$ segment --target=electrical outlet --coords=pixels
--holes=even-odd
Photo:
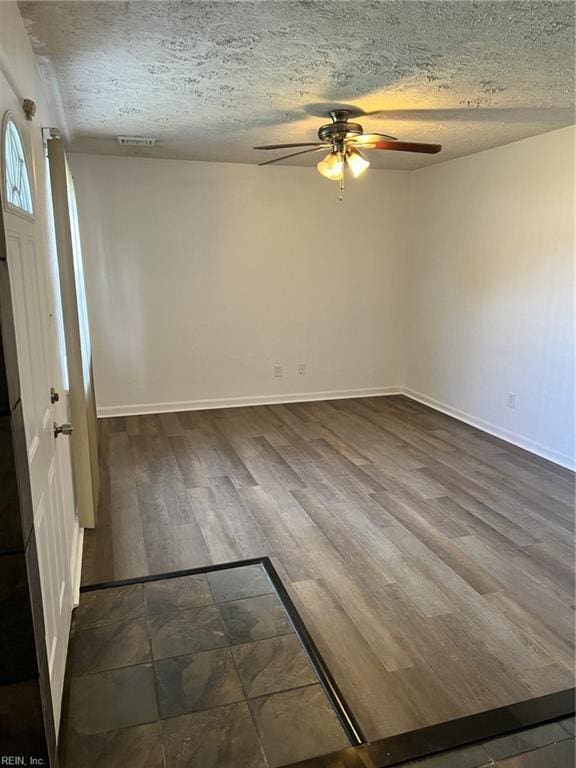
[[[274,377],[278,378],[283,377],[283,369],[282,365],[274,365],[273,371],[274,373]]]
[[[508,393],[506,403],[508,408],[515,409],[516,407],[516,394],[514,393]]]
[[[306,364],[302,363],[301,362],[298,366],[298,373],[299,375],[303,375],[306,374]]]

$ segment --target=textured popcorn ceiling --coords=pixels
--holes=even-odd
[[[388,112],[359,118],[365,129],[391,133],[405,140],[440,142],[445,150],[436,157],[384,152],[369,153],[374,167],[413,168],[472,153],[573,123],[574,87],[574,5],[570,2],[395,1],[219,2],[103,2],[19,2],[33,46],[61,111],[61,126],[73,151],[186,159],[253,163],[270,157],[251,148],[255,144],[313,140],[330,106],[347,103],[369,111],[382,109]],[[157,137],[157,147],[137,150],[118,146],[115,137],[120,134]],[[306,165],[318,162],[317,154],[288,162]]]

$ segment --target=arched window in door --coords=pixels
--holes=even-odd
[[[6,206],[29,215],[33,215],[33,206],[28,166],[24,146],[20,132],[12,117],[8,114],[4,121],[3,140],[2,144],[3,156],[3,180]]]

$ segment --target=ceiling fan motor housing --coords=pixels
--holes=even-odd
[[[334,143],[341,142],[345,139],[354,136],[362,135],[364,131],[360,124],[348,122],[351,113],[346,110],[334,110],[329,113],[333,123],[322,125],[318,131],[319,140]]]

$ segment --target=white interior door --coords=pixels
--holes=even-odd
[[[66,374],[61,344],[58,337],[56,292],[57,268],[50,258],[42,223],[46,218],[45,184],[46,174],[40,128],[25,120],[20,104],[4,77],[0,73],[0,106],[2,110],[2,204],[8,266],[12,297],[22,401],[34,515],[34,526],[40,573],[51,686],[57,732],[58,726],[71,614],[74,600],[73,574],[79,537],[79,529],[75,516],[68,436],[55,437],[54,424],[67,421]],[[60,399],[53,402],[51,388],[59,391]]]

